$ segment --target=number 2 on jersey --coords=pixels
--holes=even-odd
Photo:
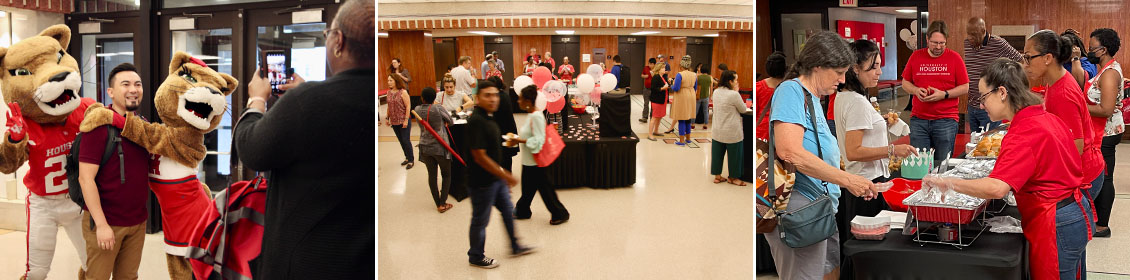
[[[49,158],[45,162],[45,168],[48,170],[54,170],[46,174],[44,181],[45,191],[49,194],[68,190],[68,180],[65,167],[66,163],[66,153]]]

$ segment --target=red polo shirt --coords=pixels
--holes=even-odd
[[[760,80],[755,85],[755,90],[757,107],[755,109],[758,117],[762,116],[762,112],[771,101],[775,88],[769,87],[766,82],[766,80]],[[765,113],[765,117],[757,120],[756,137],[762,139],[768,139],[769,115]]]
[[[964,62],[959,54],[952,50],[946,49],[942,56],[935,58],[930,56],[927,49],[920,49],[912,53],[902,74],[903,79],[910,82],[917,87],[924,88],[932,87],[938,90],[944,91],[949,90],[961,85],[968,84],[970,80]],[[959,122],[958,110],[959,98],[951,98],[933,102],[923,102],[917,98],[912,98],[912,116],[926,120],[935,120],[948,118]]]
[[[1096,143],[1092,124],[1089,112],[1086,106],[1086,100],[1080,88],[1069,72],[1047,88],[1045,95],[1046,111],[1055,115],[1063,121],[1073,139],[1084,139],[1084,149],[1081,159],[1081,165],[1083,169],[1083,177],[1080,182],[1089,183],[1105,170],[1105,165],[1099,147],[1100,142]]]
[[[1045,198],[1057,200],[1062,199],[1079,186],[1079,182],[1083,179],[1083,171],[1079,164],[1080,157],[1075,147],[1072,133],[1061,119],[1045,110],[1044,105],[1033,105],[1019,111],[1012,120],[1008,132],[1002,141],[998,158],[995,167],[989,177],[1001,180],[1010,185],[1014,191],[1035,193]]]

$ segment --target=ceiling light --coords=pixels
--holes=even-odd
[[[657,34],[661,32],[657,31],[641,31],[639,32],[631,33],[631,35],[644,35]]]
[[[424,33],[424,36],[428,37],[432,37],[433,36],[432,33]]]
[[[573,30],[555,30],[556,34],[561,35],[572,35],[576,32]]]
[[[719,37],[719,34],[717,33],[713,33],[715,34],[710,34],[702,35],[705,37]]]
[[[485,31],[469,31],[469,33],[470,33],[487,36],[496,36],[501,34],[493,32]]]
[[[387,37],[388,35],[388,33],[378,33],[378,37],[379,36]]]
[[[680,37],[672,37],[673,40],[679,40],[687,38],[684,36],[678,36]]]
[[[901,13],[916,13],[917,11],[918,10],[910,9],[897,9],[894,11]]]

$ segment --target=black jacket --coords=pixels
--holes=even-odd
[[[664,104],[667,98],[667,94],[666,90],[661,89],[664,85],[664,81],[662,76],[652,76],[652,86],[650,92],[649,101],[652,103]]]
[[[375,106],[374,69],[355,69],[339,73],[323,82],[309,82],[289,91],[267,113],[245,112],[236,126],[234,145],[244,166],[254,170],[269,171],[265,227],[256,279],[375,279],[375,226],[374,221],[375,173]]]

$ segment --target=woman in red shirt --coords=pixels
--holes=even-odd
[[[1021,215],[1023,232],[1030,245],[1029,257],[1032,279],[1076,279],[1077,274],[1085,272],[1085,247],[1089,239],[1092,210],[1088,199],[1080,189],[1084,171],[1079,164],[1079,154],[1067,124],[1046,110],[1040,97],[1029,91],[1028,83],[1020,64],[1002,57],[987,66],[978,85],[984,96],[982,107],[993,121],[1011,120],[1009,130],[1002,141],[998,159],[992,172],[987,178],[967,180],[929,175],[924,180],[926,186],[952,189],[958,192],[986,199],[1000,199],[1013,190]],[[1078,89],[1072,78],[1067,76],[1071,85]],[[1051,66],[1064,71],[1057,62]]]
[[[1086,190],[1097,184],[1102,184],[1105,167],[1101,152],[1101,138],[1096,137],[1087,105],[1087,99],[1071,74],[1061,67],[1057,67],[1071,58],[1071,46],[1069,39],[1061,36],[1050,30],[1042,30],[1029,37],[1025,44],[1022,58],[1029,81],[1034,81],[1048,86],[1044,97],[1047,111],[1063,120],[1070,132],[1081,157],[1080,165],[1083,171],[1083,177],[1081,182]]]
[[[758,81],[755,85],[756,100],[757,106],[755,109],[758,110],[756,113],[758,117],[756,131],[756,137],[760,139],[768,139],[769,120],[767,107],[771,100],[775,89],[782,82],[787,69],[784,54],[780,52],[775,52],[767,58],[766,67],[769,78]]]

